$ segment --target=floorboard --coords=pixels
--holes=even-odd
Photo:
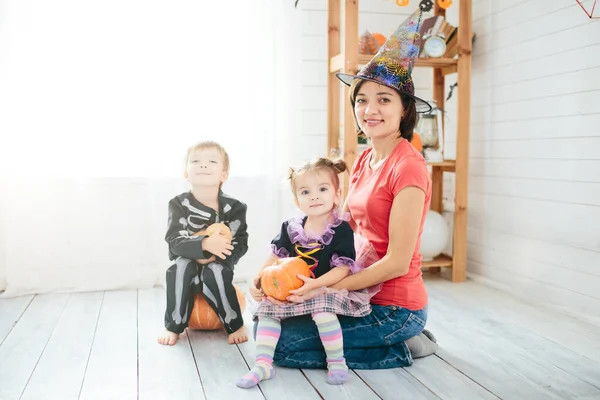
[[[326,370],[304,370],[276,367],[276,377],[250,390],[235,387],[235,380],[247,372],[254,362],[255,344],[253,340],[239,345],[228,345],[225,331],[187,331],[174,346],[161,346],[156,339],[163,329],[165,293],[163,288],[86,293],[35,295],[0,300],[0,396],[1,400],[34,399],[181,399],[266,399],[270,400],[367,399],[534,399],[600,399],[600,327],[557,310],[527,301],[471,281],[461,284],[453,284],[445,280],[427,279],[430,296],[428,327],[437,337],[440,348],[436,355],[416,360],[411,367],[385,370],[351,371],[348,383],[338,386],[326,384]],[[251,304],[249,299],[245,317],[248,334],[252,335]]]

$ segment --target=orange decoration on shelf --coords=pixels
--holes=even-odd
[[[409,142],[420,152],[421,152],[423,147],[422,146],[422,141],[419,134],[417,132],[413,132],[413,137],[411,141]]]
[[[203,295],[199,294],[194,296],[194,304],[188,325],[190,329],[199,330],[215,330],[220,329],[224,326],[215,312],[206,301]],[[236,285],[234,285],[242,313],[245,311],[246,305],[246,300],[243,291]]]
[[[452,4],[452,0],[438,0],[438,5],[443,9],[448,9]]]
[[[289,257],[276,260],[274,264],[265,268],[262,272],[260,282],[261,288],[266,295],[285,302],[290,293],[288,291],[297,289],[303,286],[304,282],[296,276],[299,274],[309,277],[311,276],[311,271],[308,265],[303,259],[296,257]]]
[[[387,39],[383,34],[379,33],[373,33],[371,34],[377,44],[379,48],[384,45]]]
[[[409,0],[396,0],[396,5],[399,6],[407,6],[409,4]]]

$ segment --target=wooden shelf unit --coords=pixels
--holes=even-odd
[[[441,213],[443,209],[442,199],[443,193],[443,172],[455,172],[454,226],[453,231],[453,257],[442,255],[431,261],[423,262],[423,268],[429,268],[431,272],[439,272],[439,268],[452,268],[452,282],[462,282],[466,280],[468,172],[470,121],[471,64],[472,42],[472,0],[457,0],[453,6],[459,7],[458,38],[459,47],[458,58],[416,59],[415,68],[433,68],[433,99],[440,108],[444,108],[445,75],[452,73],[458,73],[457,99],[458,103],[457,118],[456,160],[448,160],[437,163],[431,163],[433,188],[431,209]],[[354,128],[353,110],[346,104],[349,97],[349,88],[344,85],[344,104],[340,100],[340,82],[334,74],[339,71],[349,74],[357,74],[360,65],[366,64],[373,56],[358,55],[358,0],[345,0],[345,13],[341,13],[341,0],[328,0],[328,127],[327,154],[334,152],[343,156],[348,165],[352,165],[357,155],[358,142]],[[434,14],[445,16],[445,12],[435,1]],[[340,133],[342,110],[343,108],[343,143],[340,149]],[[344,197],[348,187],[348,177],[344,175],[343,182]],[[345,32],[341,34],[341,18],[344,19]],[[340,52],[343,39],[345,52]]]
[[[445,70],[446,74],[456,72],[457,68],[457,59],[447,58],[440,58],[436,59],[430,58],[418,58],[415,63],[415,67],[441,68]],[[344,54],[339,54],[330,58],[330,68],[329,72],[335,73],[343,69],[344,61]],[[358,55],[357,64],[360,66],[367,64],[373,56],[371,55]]]

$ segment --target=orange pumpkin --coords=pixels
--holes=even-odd
[[[380,33],[372,33],[372,36],[375,40],[378,46],[379,47],[383,46],[387,40],[385,36]]]
[[[193,237],[201,235],[211,236],[216,233],[219,229],[220,228],[221,229],[220,233],[222,236],[226,236],[229,240],[232,240],[232,233],[229,228],[228,226],[223,223],[214,223],[204,230],[199,231],[192,235]]]
[[[307,263],[300,258],[296,257],[280,258],[272,265],[267,267],[262,271],[260,283],[263,291],[266,295],[282,301],[285,301],[290,294],[290,290],[294,290],[303,286],[304,282],[296,276],[299,274],[309,277],[311,276],[311,271]]]
[[[206,301],[203,295],[199,294],[194,296],[194,304],[188,325],[190,329],[199,330],[215,330],[220,329],[224,326],[215,312]],[[236,285],[234,285],[242,313],[245,311],[246,305],[246,301],[243,291]]]
[[[410,143],[420,152],[422,151],[422,141],[420,137],[417,132],[413,132],[413,137]]]
[[[225,236],[230,242],[232,239],[232,233],[228,226],[223,223],[214,223],[204,230],[202,230],[193,234],[192,237],[194,237],[202,235],[211,236],[220,230],[220,235]],[[197,262],[204,265],[214,261],[217,259],[213,254],[210,258],[206,259],[196,259]]]

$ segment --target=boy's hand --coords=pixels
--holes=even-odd
[[[196,259],[196,262],[201,265],[206,265],[212,262],[216,261],[216,257],[213,255],[210,256],[212,257],[205,259]]]
[[[231,250],[233,250],[233,245],[232,247],[231,242],[226,236],[220,235],[217,231],[217,233],[203,239],[202,242],[202,249],[211,253],[217,257],[223,259],[227,258],[225,257],[231,254]]]

